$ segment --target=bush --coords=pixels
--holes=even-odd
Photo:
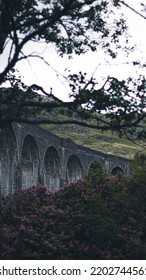
[[[2,205],[1,208],[7,208],[3,213],[1,218],[0,259],[61,259],[142,259],[146,259],[145,224],[145,213],[141,204],[137,198],[137,193],[132,193],[131,180],[123,176],[118,177],[114,176],[108,176],[96,186],[89,185],[89,181],[85,180],[79,180],[70,184],[54,193],[50,193],[47,188],[40,186],[33,187],[27,190],[21,190],[8,199],[7,207]]]
[[[131,165],[130,168],[131,166],[132,178],[135,182],[136,180],[136,183],[140,183],[145,184],[146,182],[146,155],[144,154],[138,154],[138,152],[135,156],[134,160]]]

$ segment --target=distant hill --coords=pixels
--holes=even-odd
[[[103,132],[93,129],[91,129],[86,127],[82,127],[75,125],[71,124],[73,125],[43,125],[42,127],[59,136],[65,138],[69,138],[78,144],[89,148],[109,154],[110,154],[123,157],[130,159],[132,159],[137,152],[144,153],[146,153],[144,145],[144,143],[139,141],[136,145],[133,142],[123,138],[119,138],[118,134],[110,132],[111,131]]]

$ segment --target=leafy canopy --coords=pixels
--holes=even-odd
[[[145,77],[141,76],[136,80],[131,77],[126,81],[120,81],[116,78],[109,76],[102,86],[99,87],[97,78],[92,77],[88,79],[85,73],[81,72],[73,74],[69,74],[67,80],[70,86],[70,97],[72,97],[70,102],[65,102],[60,99],[55,97],[51,92],[45,92],[43,88],[39,85],[33,84],[29,86],[22,84],[21,77],[16,74],[17,63],[22,60],[29,59],[36,56],[32,53],[25,53],[25,46],[32,41],[53,45],[60,56],[68,55],[69,59],[73,54],[80,55],[90,51],[97,52],[99,47],[103,49],[114,59],[121,48],[121,39],[126,41],[122,48],[128,53],[134,49],[128,46],[127,27],[122,11],[123,5],[135,12],[145,20],[145,7],[143,3],[143,13],[139,13],[123,1],[98,0],[58,0],[12,0],[11,2],[7,0],[1,0],[0,27],[0,52],[1,58],[6,57],[5,64],[0,74],[1,95],[0,118],[0,128],[14,121],[21,121],[29,123],[73,123],[105,130],[106,129],[111,129],[123,132],[129,136],[136,132],[138,137],[145,137],[145,132],[141,122],[145,117],[145,86],[146,84]],[[72,116],[64,120],[64,116],[60,117],[60,112]],[[11,86],[7,91],[4,87],[5,83]],[[140,61],[134,61],[134,65],[140,65]],[[59,119],[51,116],[59,114]],[[43,95],[37,93],[41,91]],[[40,59],[46,60],[40,56]]]

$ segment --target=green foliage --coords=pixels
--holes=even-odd
[[[131,168],[132,176],[136,182],[142,183],[146,182],[146,155],[144,154],[137,153],[135,156],[134,160],[131,164]]]
[[[88,173],[88,175],[86,177],[87,182],[90,188],[91,185],[92,188],[96,186],[97,184],[102,182],[103,180],[104,182],[104,178],[105,174],[100,163],[95,161],[90,165],[90,167]]]

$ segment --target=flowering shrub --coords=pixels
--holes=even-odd
[[[0,237],[0,259],[91,259],[146,259],[146,241],[145,234],[146,228],[145,209],[141,204],[136,193],[132,191],[131,181],[125,177],[119,177],[112,176],[107,177],[96,185],[89,185],[89,181],[85,180],[78,180],[70,184],[54,193],[50,193],[46,187],[40,186],[33,187],[29,189],[19,191],[7,199],[7,203],[1,204],[2,212],[1,216]]]

